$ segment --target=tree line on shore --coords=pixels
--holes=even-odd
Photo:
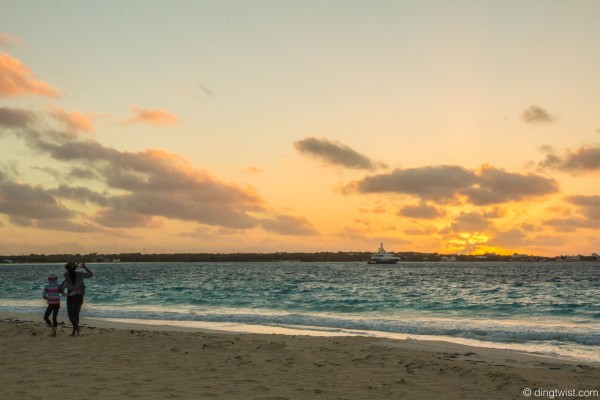
[[[154,254],[133,253],[103,254],[94,253],[86,254],[36,254],[5,256],[0,256],[0,262],[7,263],[65,263],[71,261],[100,262],[290,262],[294,261],[301,262],[353,262],[368,261],[373,252],[339,252],[316,252],[312,253],[292,252],[260,253],[176,253]],[[480,255],[448,255],[436,253],[406,252],[393,253],[403,261],[427,261],[431,262],[440,261],[460,261],[464,262],[507,261],[513,260],[513,256],[492,254]],[[547,261],[556,260],[540,256],[528,256],[524,261]],[[598,257],[590,257],[580,256],[580,261],[595,261]],[[561,260],[561,256],[555,259]]]

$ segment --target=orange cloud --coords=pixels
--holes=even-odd
[[[82,113],[77,111],[69,112],[59,107],[53,106],[48,109],[49,114],[58,121],[63,124],[66,129],[73,132],[94,132],[94,127],[89,117]]]
[[[102,226],[116,228],[126,228],[149,227],[159,228],[164,226],[163,222],[157,218],[125,210],[111,209],[106,208],[104,209],[100,209],[95,215],[94,220]]]
[[[256,189],[219,180],[207,171],[196,167],[179,155],[159,149],[151,149],[138,152],[122,151],[104,146],[95,140],[60,130],[19,129],[31,123],[31,115],[20,110],[0,109],[0,124],[32,150],[56,161],[79,167],[62,176],[71,180],[85,181],[85,185],[63,184],[56,188],[20,183],[0,169],[0,215],[5,214],[13,225],[36,227],[43,229],[71,229],[75,232],[90,232],[107,229],[159,228],[165,219],[182,221],[235,230],[258,229],[283,235],[315,235],[319,233],[305,217],[281,214],[269,209]],[[74,202],[96,210],[89,214],[70,208]],[[104,187],[103,191],[88,187]]]
[[[139,123],[164,126],[177,124],[179,120],[177,116],[166,111],[161,109],[145,109],[133,106],[132,105],[131,109],[134,115],[132,118],[123,121],[123,124],[127,125]]]
[[[36,79],[29,68],[24,65],[18,60],[12,57],[7,52],[0,54],[0,97],[8,97],[30,95],[37,95],[54,97],[58,97],[58,91],[46,83]]]

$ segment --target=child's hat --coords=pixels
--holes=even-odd
[[[50,273],[48,277],[48,281],[57,281],[57,275],[54,274],[54,273]]]

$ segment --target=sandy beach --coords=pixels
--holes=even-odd
[[[21,314],[1,314],[0,321],[2,354],[0,368],[3,378],[2,399],[44,399],[53,397],[99,399],[111,398],[178,399],[401,399],[502,399],[525,398],[523,391],[531,388],[533,398],[552,398],[548,391],[545,396],[534,396],[537,390],[573,390],[565,398],[585,398],[583,390],[600,391],[600,365],[534,356],[509,351],[471,347],[442,342],[380,339],[361,337],[314,337],[260,334],[235,334],[160,326],[116,324],[98,320],[85,320],[81,337],[70,337],[69,325],[60,325],[58,338],[49,337],[50,330],[41,322],[41,316]]]

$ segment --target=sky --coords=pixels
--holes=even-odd
[[[0,254],[59,253],[118,253],[375,251],[382,242],[387,250],[471,254],[530,254],[551,256],[600,252],[600,1],[337,1],[140,1],[66,1],[0,0]]]

